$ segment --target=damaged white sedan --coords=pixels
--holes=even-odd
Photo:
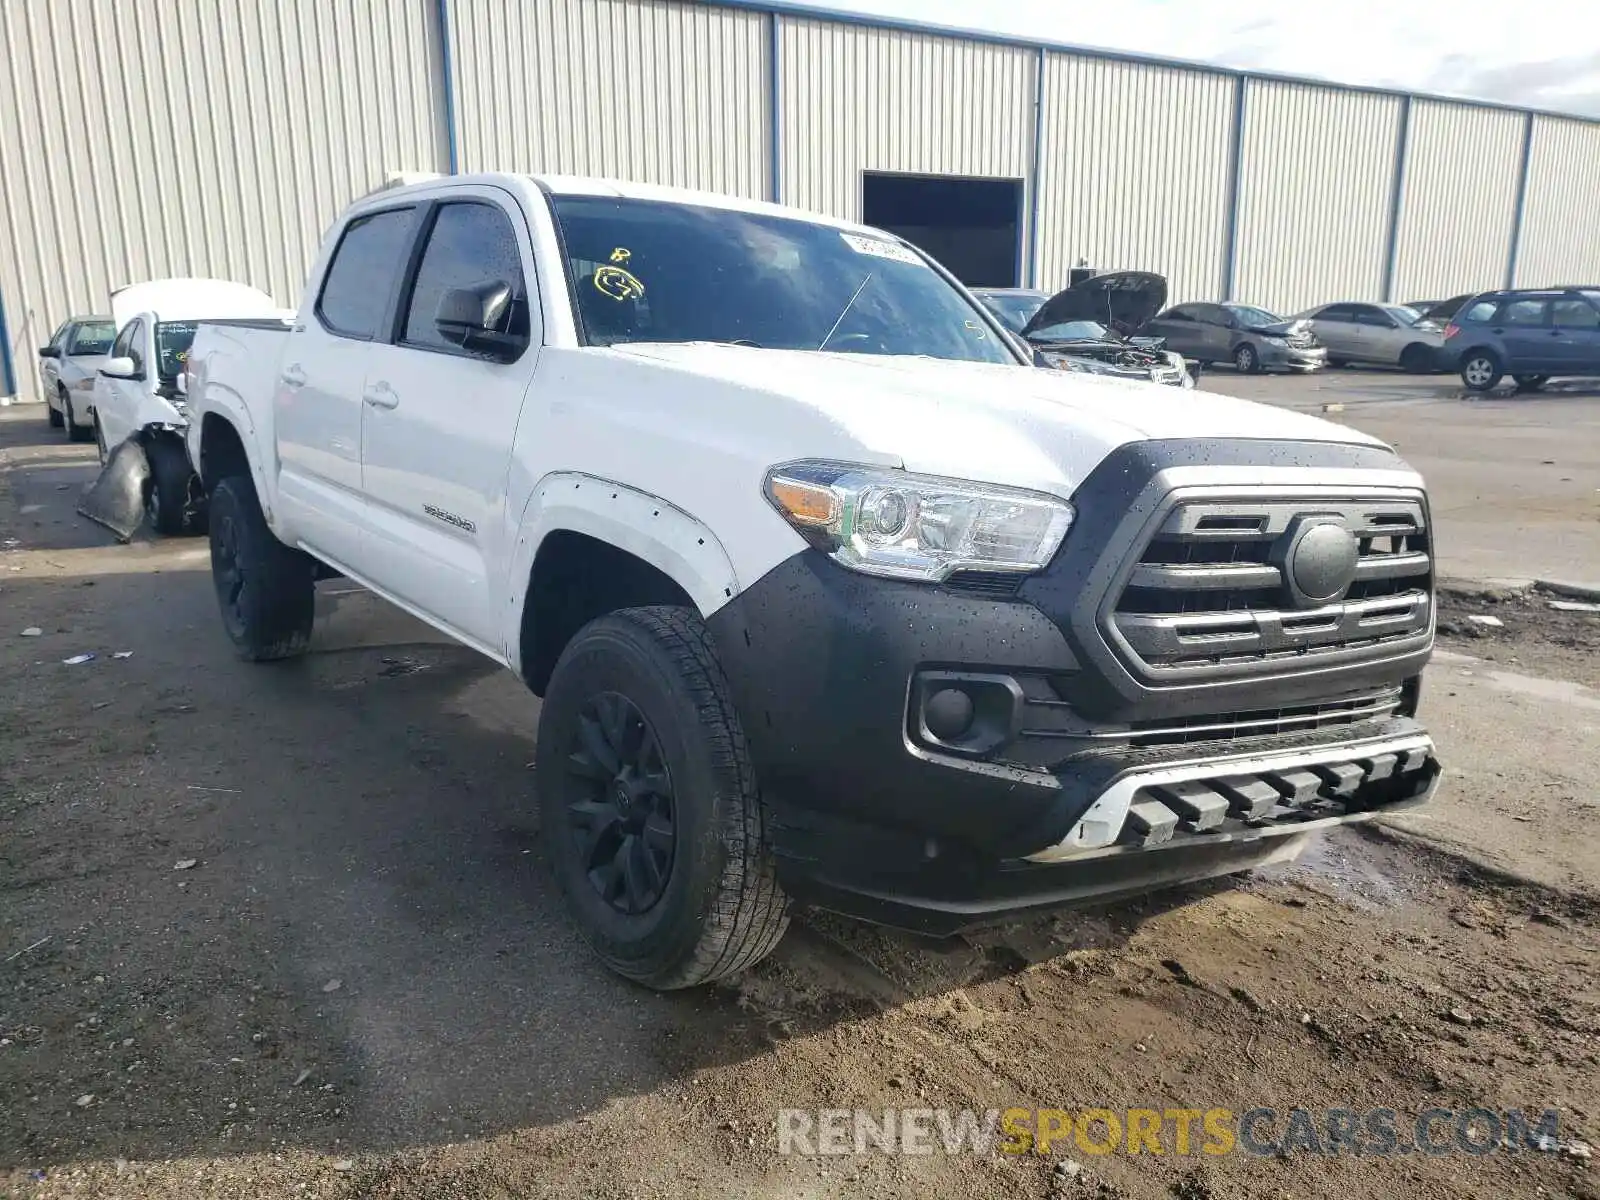
[[[112,317],[118,332],[94,385],[95,434],[105,471],[83,512],[125,538],[145,519],[155,532],[167,535],[199,531],[203,526],[203,501],[184,446],[183,433],[188,421],[180,380],[198,321],[292,316],[269,295],[247,284],[210,279],[174,278],[129,285],[111,293]]]

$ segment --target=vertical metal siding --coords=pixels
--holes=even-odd
[[[1051,53],[1047,59],[1041,172],[1042,287],[1054,289],[1066,285],[1069,270],[1081,257],[1099,269],[1149,269],[1168,277],[1171,302],[1221,296],[1233,83],[1225,76]]]
[[[456,88],[457,136],[461,171],[503,170],[607,176],[760,198],[768,192],[768,18],[761,13],[646,0],[450,0],[451,48]]]
[[[1539,116],[1534,119],[1527,197],[1515,285],[1533,287],[1567,284],[1600,284],[1600,226],[1595,213],[1595,197],[1600,194],[1600,125]]]
[[[1469,290],[1497,288],[1502,281],[1511,235],[1524,118],[1517,113],[1418,100],[1413,102],[1399,230],[1395,299],[1444,299]]]
[[[343,207],[397,170],[442,170],[446,157],[433,0],[129,0],[113,5],[87,0],[8,0],[0,6],[0,287],[17,356],[20,392],[30,398],[38,385],[33,350],[68,315],[108,309],[108,292],[127,283],[169,275],[207,275],[249,282],[294,305],[323,232]]]
[[[1334,299],[1375,300],[1381,298],[1400,106],[1398,97],[1251,79],[1247,86],[1240,200],[1236,299],[1288,313]]]
[[[1027,180],[1032,151],[1034,74],[1037,54],[1026,49],[842,24],[785,17],[782,44],[782,167],[786,203],[851,220],[861,219],[862,171],[907,172]]]

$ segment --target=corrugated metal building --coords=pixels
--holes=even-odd
[[[613,175],[760,197],[889,225],[919,239],[974,282],[1059,286],[1075,263],[1156,270],[1170,277],[1174,300],[1237,297],[1289,312],[1328,298],[1412,299],[1504,285],[1539,285],[1600,279],[1600,239],[1587,208],[1600,183],[1600,123],[1491,105],[1294,80],[869,19],[766,0],[193,0],[4,0],[0,5],[0,392],[36,398],[35,349],[67,315],[105,310],[113,286],[161,275],[204,274],[250,281],[292,305],[322,232],[344,205],[399,171],[531,170]]]

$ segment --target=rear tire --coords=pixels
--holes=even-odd
[[[309,647],[314,618],[315,562],[308,555],[279,541],[266,523],[253,487],[247,475],[224,477],[212,490],[209,503],[212,573],[225,629],[239,656],[247,661],[273,661],[303,654]]]
[[[1473,350],[1464,355],[1460,364],[1460,376],[1465,386],[1470,390],[1477,392],[1487,392],[1499,383],[1504,373],[1499,358],[1490,350]]]
[[[618,974],[656,989],[686,988],[732,975],[756,963],[775,947],[787,929],[788,903],[778,883],[766,840],[765,815],[739,718],[703,621],[684,607],[626,609],[596,619],[582,628],[563,651],[545,691],[538,734],[537,764],[541,836],[558,883],[585,939],[604,963]]]
[[[1548,382],[1550,375],[1530,375],[1525,374],[1513,376],[1519,392],[1538,392]]]
[[[1404,347],[1399,358],[1399,365],[1402,371],[1411,374],[1423,374],[1432,372],[1432,357],[1427,347],[1419,342]]]
[[[146,439],[145,448],[150,470],[145,496],[146,517],[152,529],[161,535],[172,536],[201,531],[204,524],[202,507],[197,497],[196,480],[183,448],[164,437],[157,435]]]
[[[1241,343],[1234,351],[1233,358],[1234,364],[1239,373],[1254,374],[1260,372],[1260,362],[1258,353],[1253,346],[1248,343]]]

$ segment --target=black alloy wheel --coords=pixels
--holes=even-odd
[[[241,559],[239,527],[231,511],[227,511],[214,520],[211,532],[211,558],[214,584],[226,631],[236,642],[244,637],[248,622],[242,601],[247,577],[246,569]]]
[[[635,703],[617,692],[601,692],[588,699],[581,710],[568,768],[579,784],[566,805],[579,862],[596,894],[616,911],[631,917],[648,911],[660,901],[671,874],[676,843],[676,811],[671,777],[656,732]]]

